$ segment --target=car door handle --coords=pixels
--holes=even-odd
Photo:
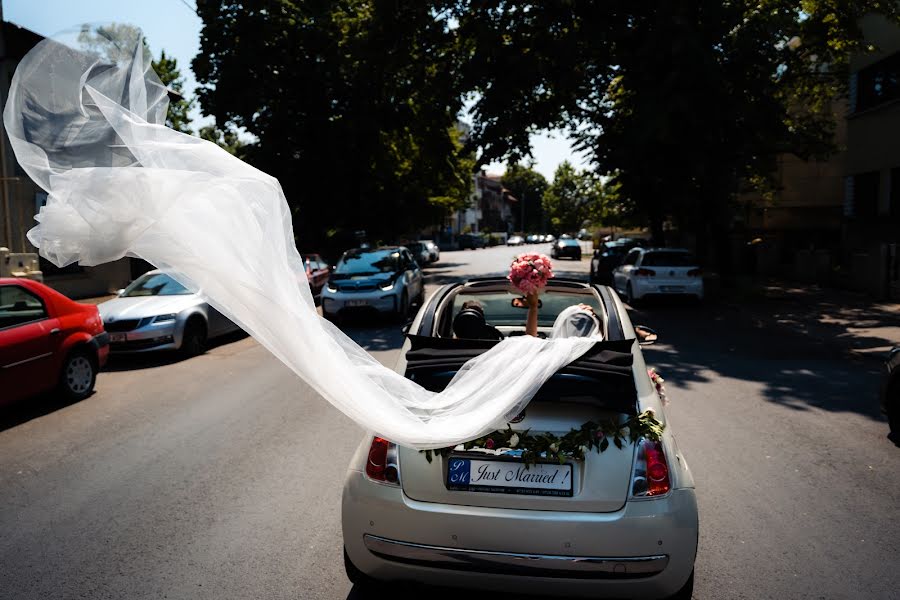
[[[50,335],[56,335],[60,333],[60,328],[54,328],[49,331]]]

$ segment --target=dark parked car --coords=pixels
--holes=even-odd
[[[630,250],[644,244],[644,240],[628,238],[621,238],[617,240],[603,243],[601,247],[594,250],[590,268],[590,282],[606,285],[612,285],[612,271],[621,264],[624,258]]]
[[[882,388],[881,399],[881,410],[888,417],[890,430],[890,439],[900,447],[900,345],[890,351],[886,362],[887,374]]]
[[[485,248],[486,242],[483,236],[476,234],[462,234],[458,236],[458,245],[459,249],[472,249]]]
[[[43,284],[30,280],[11,278],[0,278],[0,404],[12,403],[55,388],[72,400],[80,400],[90,395],[94,387],[97,373],[106,362],[109,351],[109,340],[96,306],[78,303]]]
[[[582,252],[580,244],[576,239],[566,238],[554,242],[551,246],[551,258],[569,258],[581,261],[582,256]]]

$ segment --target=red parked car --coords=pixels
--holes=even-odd
[[[108,337],[96,306],[77,303],[58,292],[40,283],[24,279],[0,278],[0,406],[56,388],[71,400],[80,400],[90,395],[94,387],[97,373],[106,362],[109,350]]]
[[[306,267],[306,273],[312,294],[315,298],[319,298],[322,290],[329,278],[331,271],[330,267],[326,261],[321,258],[319,254],[303,254],[302,257]]]

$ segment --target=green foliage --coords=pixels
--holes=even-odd
[[[151,62],[152,67],[166,87],[177,95],[174,99],[170,93],[170,100],[167,114],[166,123],[171,128],[184,133],[191,133],[189,112],[193,104],[193,99],[187,99],[184,95],[184,79],[178,66],[176,59],[166,55],[165,50],[161,50],[159,59]]]
[[[543,195],[543,208],[554,229],[561,233],[574,233],[594,219],[600,211],[603,196],[602,185],[598,177],[589,171],[578,171],[568,161],[564,161],[557,168],[552,182]]]
[[[642,438],[654,441],[659,440],[665,428],[664,424],[657,420],[652,410],[647,410],[622,422],[610,418],[599,422],[589,421],[561,436],[550,433],[532,434],[528,431],[514,431],[510,425],[504,430],[498,430],[480,438],[462,444],[461,450],[484,449],[491,450],[505,448],[521,450],[523,462],[527,465],[535,464],[539,459],[562,464],[570,460],[584,460],[585,452],[594,451],[600,453],[607,450],[611,441],[616,448],[623,449],[625,440],[635,443]],[[445,456],[461,448],[456,446],[429,451],[423,451],[428,462],[432,462],[432,453]]]
[[[215,143],[230,153],[242,159],[246,157],[246,145],[239,137],[237,133],[233,128],[227,127],[223,130],[215,125],[208,125],[200,128],[198,135],[201,138]]]
[[[407,0],[388,3],[351,0],[324,2],[277,0],[199,0],[197,8],[203,21],[200,53],[192,63],[201,88],[197,91],[204,114],[215,116],[217,123],[241,127],[257,140],[246,151],[249,160],[279,178],[295,214],[295,226],[300,237],[314,244],[326,227],[367,230],[372,238],[388,237],[440,220],[446,211],[467,201],[472,155],[463,151],[455,127],[462,96],[456,63],[456,36],[435,3]]]
[[[520,228],[525,232],[542,230],[544,226],[544,219],[542,203],[543,196],[549,185],[545,177],[533,169],[533,165],[523,165],[519,163],[508,163],[501,181],[502,185],[509,190],[519,201],[525,203],[525,224],[520,223]]]
[[[777,154],[788,151],[803,157],[822,157],[833,150],[835,99],[845,93],[849,53],[866,50],[858,23],[863,14],[878,13],[899,24],[898,4],[892,1],[789,0],[701,0],[685,3],[657,0],[636,3],[627,1],[528,3],[496,1],[456,3],[459,31],[473,59],[467,63],[467,81],[478,93],[472,144],[483,148],[485,161],[529,153],[528,132],[564,124],[600,174],[610,175],[618,189],[619,215],[649,221],[656,237],[662,237],[662,222],[669,216],[680,226],[723,243],[730,219],[730,202],[742,181],[760,182],[772,170]]]

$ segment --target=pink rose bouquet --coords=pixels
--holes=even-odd
[[[524,253],[516,257],[511,264],[508,278],[511,284],[527,296],[537,292],[546,286],[548,280],[553,277],[551,260],[544,254]]]

